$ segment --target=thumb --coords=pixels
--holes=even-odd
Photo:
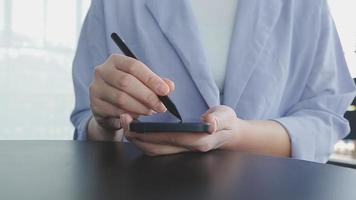
[[[209,132],[212,133],[223,130],[230,129],[231,129],[232,124],[233,120],[236,116],[235,111],[230,108],[226,106],[218,106],[209,110],[202,116],[202,120],[205,122],[210,124]]]

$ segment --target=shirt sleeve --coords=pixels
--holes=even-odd
[[[71,115],[71,121],[75,128],[74,137],[75,140],[87,140],[87,125],[92,116],[89,104],[89,86],[93,79],[93,77],[95,66],[102,64],[108,56],[108,52],[106,42],[107,35],[105,31],[104,20],[104,16],[102,10],[102,1],[97,0],[93,0],[90,7],[82,28],[76,53],[73,63],[73,69],[72,73],[75,95],[75,107]]]
[[[317,49],[312,71],[309,76],[308,81],[300,101],[291,107],[284,117],[275,120],[284,126],[288,132],[291,140],[293,158],[321,162],[326,162],[330,155],[336,142],[344,137],[350,130],[348,122],[343,116],[347,108],[350,104],[355,96],[355,86],[347,67],[337,32],[326,2],[323,0],[321,12],[321,21],[320,30]]]

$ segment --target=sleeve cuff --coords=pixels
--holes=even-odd
[[[310,131],[312,128],[307,126],[309,124],[301,122],[303,121],[303,120],[297,117],[283,117],[285,118],[280,118],[274,119],[272,120],[282,125],[287,131],[289,135],[291,142],[291,156],[292,158],[305,160],[312,161],[316,161],[315,154],[316,147],[315,144],[315,137]]]
[[[74,136],[74,140],[78,140],[80,141],[87,140],[87,130],[88,124],[92,116],[90,112],[89,112],[85,114],[80,121],[80,122],[76,129],[75,128]]]

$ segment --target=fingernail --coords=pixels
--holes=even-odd
[[[161,103],[160,103],[156,110],[158,112],[166,112],[167,110],[167,108]]]
[[[157,90],[160,95],[164,95],[168,94],[169,90],[169,88],[161,84],[157,87]]]

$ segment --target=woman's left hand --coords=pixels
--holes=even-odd
[[[201,118],[202,121],[210,124],[209,133],[157,133],[141,134],[128,131],[128,125],[133,119],[128,115],[124,114],[121,118],[121,124],[123,125],[127,139],[134,144],[146,154],[152,156],[172,154],[190,151],[205,152],[216,149],[223,148],[231,145],[231,141],[238,141],[239,133],[241,132],[244,121],[237,118],[234,110],[226,106],[218,106],[208,110]]]

